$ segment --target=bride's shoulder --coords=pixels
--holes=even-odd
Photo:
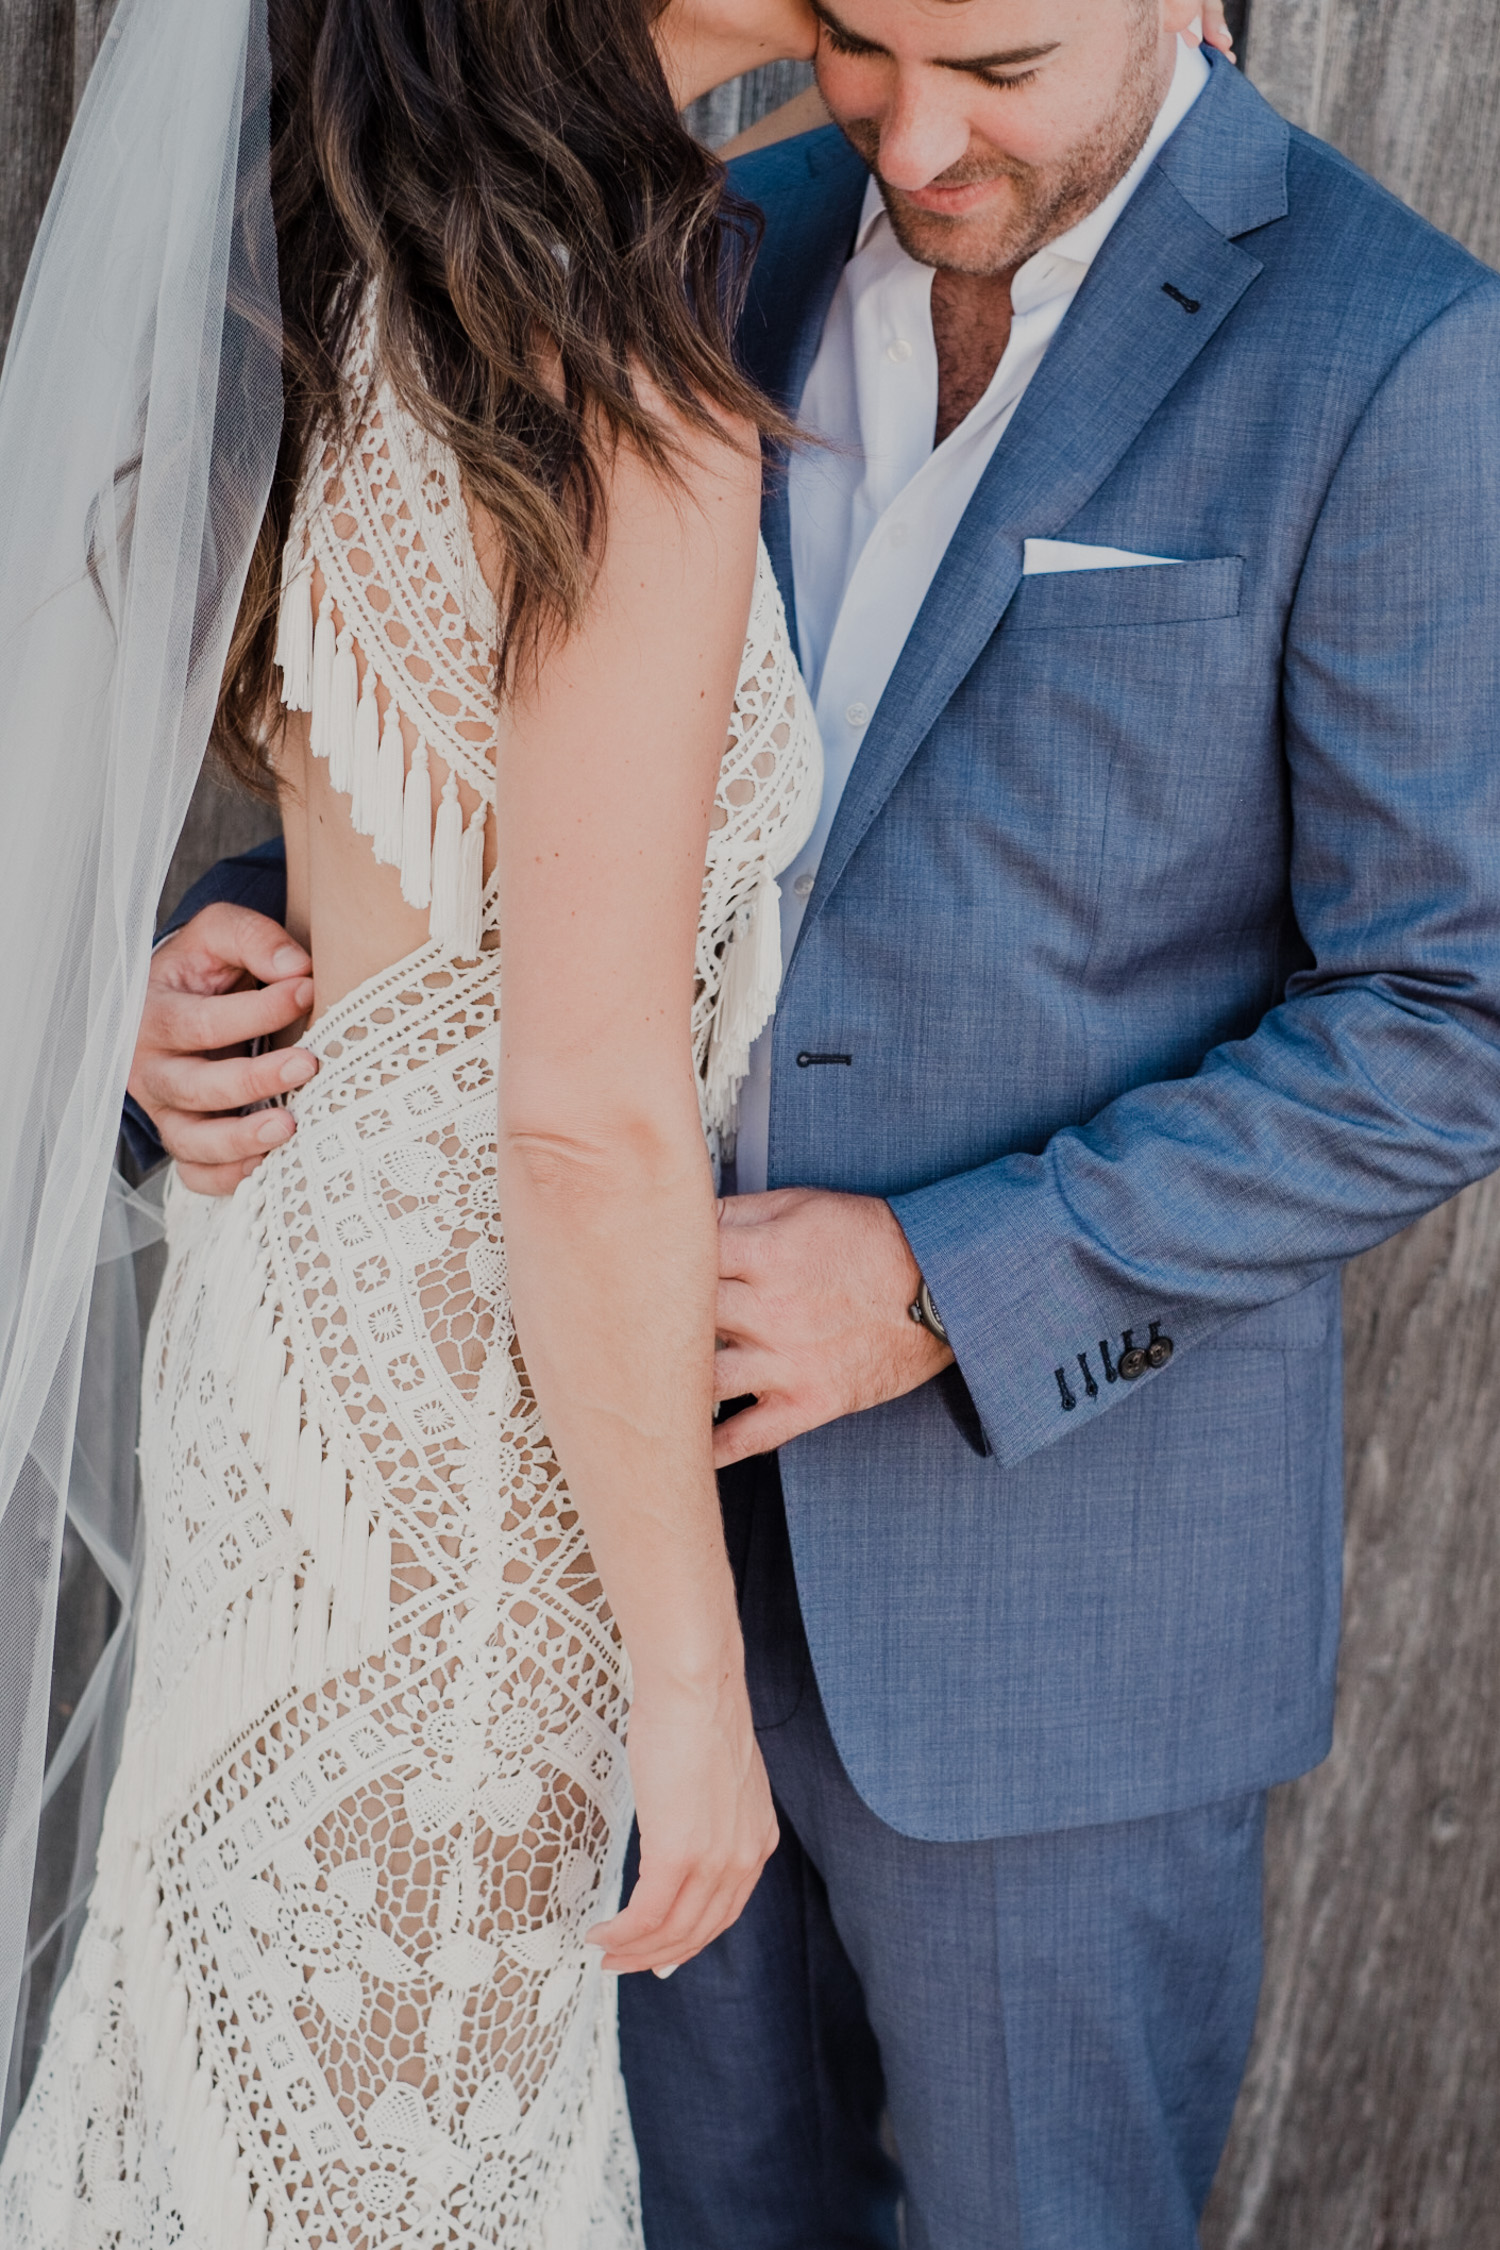
[[[674,397],[642,370],[635,371],[635,390],[662,441],[662,454],[648,456],[645,446],[624,450],[639,453],[645,470],[670,484],[677,480],[701,498],[741,502],[753,497],[757,518],[764,465],[759,431],[748,415],[739,414],[713,400],[690,394]]]

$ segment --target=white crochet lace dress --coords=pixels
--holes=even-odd
[[[432,942],[344,999],[311,1034],[321,1073],[295,1100],[299,1132],[226,1202],[169,1188],[169,1267],[148,1345],[141,1452],[148,1555],[132,1701],[86,1929],[0,2176],[0,2240],[8,2250],[619,2250],[640,2242],[634,2160],[617,2059],[613,1989],[581,1938],[615,1904],[632,1803],[624,1752],[628,1667],[515,1347],[494,1181],[500,958],[478,872],[494,791],[493,623],[452,466],[373,385],[353,456],[312,476],[286,572],[281,651],[288,702],[305,707],[354,819],[432,912]],[[822,775],[814,727],[764,553],[707,866],[693,1026],[707,1132],[718,1135],[779,977],[775,878],[811,832]],[[307,613],[312,556],[331,588],[322,620]],[[377,684],[408,729],[380,719]]]

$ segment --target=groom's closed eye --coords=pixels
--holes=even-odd
[[[981,82],[994,87],[1019,86],[1028,82],[1035,74],[1028,66],[1054,52],[1060,43],[1055,41],[973,57],[929,57],[932,67],[977,77]],[[887,57],[891,51],[849,28],[820,0],[812,0],[813,11],[833,52],[850,57]]]

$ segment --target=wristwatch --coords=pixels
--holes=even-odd
[[[948,1333],[935,1304],[925,1278],[920,1278],[917,1297],[908,1308],[910,1320],[925,1329],[942,1344],[949,1345]]]

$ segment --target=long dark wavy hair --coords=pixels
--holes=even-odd
[[[377,288],[379,368],[406,412],[457,456],[467,497],[498,527],[504,559],[497,691],[582,618],[605,529],[604,480],[612,447],[626,441],[669,476],[673,450],[639,395],[643,377],[693,426],[726,412],[783,441],[792,430],[735,365],[730,340],[754,241],[755,216],[728,196],[721,166],[688,133],[677,116],[650,31],[664,0],[270,0],[273,190],[282,306],[285,421],[276,481],[252,564],[219,703],[214,746],[240,781],[267,795],[277,710],[273,662],[281,558],[310,447],[347,438],[353,408],[343,369],[365,289]]]

